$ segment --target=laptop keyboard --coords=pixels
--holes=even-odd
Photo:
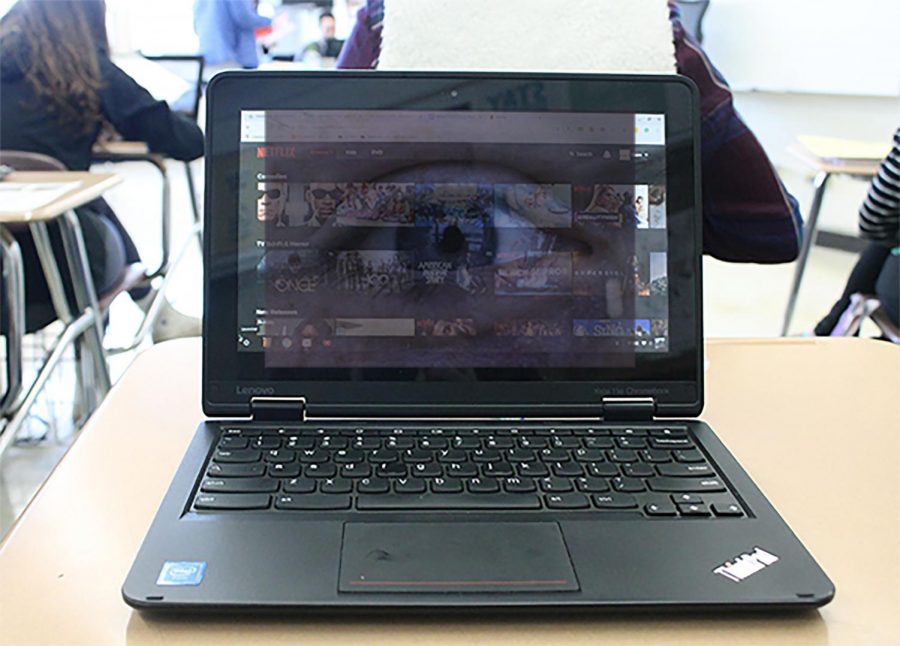
[[[240,512],[265,510],[278,513],[318,510],[403,511],[477,510],[619,512],[650,518],[709,518],[746,516],[746,512],[683,426],[561,426],[445,427],[417,425],[385,427],[304,426],[300,428],[266,428],[255,426],[224,428],[206,467],[192,504],[195,512]]]

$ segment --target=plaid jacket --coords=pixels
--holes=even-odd
[[[670,1],[670,13],[678,72],[692,79],[699,88],[701,117],[703,241],[704,253],[725,261],[769,263],[789,262],[797,258],[802,231],[802,220],[797,202],[786,190],[759,142],[735,110],[731,91],[726,82],[697,42],[683,29],[678,8]],[[381,42],[381,25],[384,13],[383,0],[367,0],[367,4],[360,9],[356,23],[338,61],[338,67],[346,69],[370,69],[377,66]]]

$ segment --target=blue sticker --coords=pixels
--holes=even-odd
[[[156,583],[162,586],[195,586],[201,584],[206,568],[206,562],[202,561],[193,562],[189,561],[166,561],[163,565]]]

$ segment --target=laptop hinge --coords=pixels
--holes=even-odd
[[[622,398],[614,397],[604,397],[602,400],[603,416],[604,421],[652,421],[656,413],[656,400],[652,397]]]
[[[250,401],[250,407],[251,415],[254,421],[281,422],[281,423],[306,421],[307,408],[306,399],[302,397],[253,397]]]

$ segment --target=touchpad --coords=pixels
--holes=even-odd
[[[467,523],[436,522],[432,523],[346,523],[344,527],[339,586],[339,592],[501,592],[578,591],[579,586],[558,524],[553,522]]]

